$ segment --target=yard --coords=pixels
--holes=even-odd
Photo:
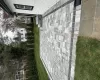
[[[76,55],[77,53],[76,57],[76,61],[75,76],[75,80],[100,80],[100,41],[99,41],[95,39],[83,37],[79,37],[78,40],[77,44],[77,48],[76,53],[77,51]]]
[[[36,62],[38,72],[39,78],[39,80],[48,80],[48,76],[46,71],[44,67],[40,58],[40,46],[39,48],[40,44],[39,31],[39,29],[37,25],[35,23],[34,25],[34,30],[33,28],[34,36],[34,40],[35,38],[34,43],[34,50]]]

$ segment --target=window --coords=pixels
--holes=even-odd
[[[25,80],[23,79],[24,77],[23,70],[19,70],[21,71],[16,72],[15,76],[15,80]]]
[[[33,10],[33,6],[25,5],[18,4],[14,4],[14,5],[16,9],[29,10]]]

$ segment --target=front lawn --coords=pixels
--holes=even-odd
[[[77,44],[77,48],[76,53],[77,51],[76,56],[76,61],[75,76],[75,80],[100,80],[100,41],[95,39],[83,37],[79,37],[78,40]]]
[[[39,35],[40,37],[39,33],[39,29],[35,23],[34,26],[34,30],[33,28],[34,36],[34,40],[35,38],[34,43],[34,48],[35,52],[34,50],[35,56],[37,67],[39,78],[39,80],[48,80],[48,76],[46,71],[40,58],[40,43],[39,39],[40,41]]]

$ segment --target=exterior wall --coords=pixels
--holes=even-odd
[[[95,11],[94,23],[92,24],[94,24],[93,28],[93,32],[92,36],[95,38],[100,39],[100,0],[96,0],[96,4]]]
[[[100,39],[100,0],[82,0],[82,12],[80,26],[80,30],[79,35],[82,36],[86,36],[95,38]]]
[[[62,0],[55,5],[43,15],[43,24],[41,28],[40,29],[40,56],[43,63],[48,73],[50,80],[74,80],[74,72],[75,64],[75,60],[76,54],[75,56],[76,46],[77,38],[79,30],[80,18],[81,6],[76,6],[78,7],[74,8],[74,1],[69,0],[71,1],[65,0],[62,3]],[[60,8],[56,10],[57,7],[61,7]],[[66,4],[64,5],[63,4],[66,2]],[[63,5],[62,7],[59,6]]]
[[[94,17],[95,12],[96,0],[89,0],[85,1],[87,0],[82,0],[82,11],[80,25],[81,25],[80,30],[80,34],[79,32],[80,36],[91,36],[93,31],[93,27]]]

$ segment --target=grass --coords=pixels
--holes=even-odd
[[[35,45],[35,48],[34,46],[35,52],[35,56],[37,67],[39,78],[39,80],[48,80],[48,76],[46,71],[44,67],[40,58],[40,48],[39,50],[40,45],[40,41],[38,40],[40,40],[39,35],[40,37],[39,33],[39,29],[35,23],[34,25],[34,29],[33,29],[35,40],[34,39],[35,43],[34,41]]]
[[[34,55],[34,45],[28,45],[26,46],[27,47],[27,57],[26,58],[27,59],[27,63],[25,67],[26,67],[26,78],[27,78],[27,80],[39,80],[39,77],[38,77],[38,71],[37,72],[36,59],[35,59],[35,55]],[[32,35],[32,36],[34,35],[33,32],[32,33],[30,33],[30,35],[27,35],[28,38],[27,39],[27,42],[28,44],[32,44],[34,42],[33,40],[34,40],[34,37],[29,38],[30,35]],[[30,25],[30,26],[33,26],[33,25]],[[33,29],[32,27],[31,29]],[[31,49],[29,49],[30,47]],[[27,34],[28,34],[28,33]],[[32,40],[31,39],[32,39]],[[31,41],[30,41],[31,40]]]
[[[76,55],[77,54],[76,58],[76,62],[75,75],[75,80],[100,80],[100,41],[99,41],[95,39],[83,37],[79,37],[78,40],[77,44],[77,48],[76,53],[77,51]]]

